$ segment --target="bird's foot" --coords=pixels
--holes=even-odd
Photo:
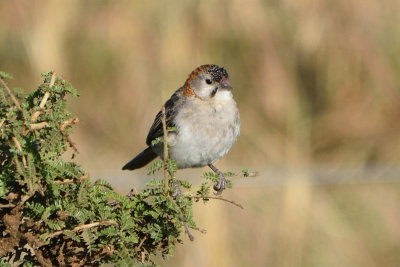
[[[226,189],[226,178],[222,175],[224,174],[220,174],[219,176],[219,180],[218,180],[217,184],[214,185],[213,188],[216,192],[215,195],[221,195],[224,189]]]
[[[227,181],[223,173],[213,165],[211,164],[207,165],[217,174],[218,174],[219,178],[218,182],[213,187],[214,190],[218,192],[215,193],[215,195],[221,195],[224,189],[226,189],[226,185]]]

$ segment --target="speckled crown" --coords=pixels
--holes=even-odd
[[[218,67],[220,66],[213,64],[205,64],[207,65],[202,65],[198,67],[193,71],[189,74],[189,76],[186,81],[184,86],[183,93],[185,95],[191,97],[191,96],[195,96],[195,94],[193,90],[190,86],[191,81],[196,78],[199,74],[200,73],[205,72],[210,73],[214,81],[219,82],[221,81],[223,77],[228,78],[230,77],[224,67]]]

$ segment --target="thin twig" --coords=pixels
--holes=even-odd
[[[202,199],[216,199],[231,203],[232,204],[242,209],[244,209],[243,206],[231,200],[226,199],[221,197],[215,196],[196,196],[188,195],[183,197],[185,197],[185,198]]]
[[[79,183],[87,179],[88,177],[89,179],[89,175],[88,174],[84,174],[84,175],[79,178],[79,179],[75,181],[74,179],[57,180],[55,182],[58,184],[71,184],[77,182]]]
[[[187,224],[185,220],[182,212],[181,209],[179,209],[180,213],[180,219],[183,223],[185,230],[185,231],[188,236],[190,240],[190,241],[194,241],[194,237],[191,233]]]
[[[143,244],[147,239],[146,235],[140,242],[137,248],[138,251],[140,251],[140,249]]]
[[[79,152],[69,136],[67,134],[64,129],[65,129],[66,126],[77,124],[79,121],[80,120],[76,117],[75,117],[67,121],[60,125],[60,130],[62,134],[69,144],[71,148],[73,148],[74,151],[79,154]]]
[[[44,108],[45,105],[50,95],[50,92],[48,91],[46,91],[39,105],[40,108]],[[44,112],[40,110],[35,112],[34,113],[31,117],[31,121],[33,121],[33,122],[37,120],[38,116],[42,114]],[[56,78],[56,74],[53,70],[51,80],[49,85],[49,89],[53,87],[55,83]]]
[[[207,230],[198,228],[199,227],[191,227],[191,229],[196,230],[203,234],[206,234],[207,232]]]
[[[8,204],[2,204],[0,205],[0,209],[7,208],[12,208],[16,206],[15,204],[10,203]]]
[[[168,161],[168,150],[167,137],[166,118],[165,109],[165,105],[163,105],[162,110],[162,114],[163,134],[163,142],[164,170],[164,191],[165,195],[168,195],[169,193],[169,176],[167,163]]]
[[[12,91],[10,89],[1,77],[0,76],[0,81],[2,85],[3,85],[7,92],[10,96],[11,99],[15,105],[18,109],[20,111],[22,110],[19,102]]]
[[[44,108],[45,105],[50,95],[50,92],[48,91],[47,90],[42,100],[39,105],[40,108]],[[52,72],[52,75],[51,80],[49,86],[49,88],[52,88],[54,86],[56,78],[56,73],[54,72]]]
[[[72,179],[67,179],[63,180],[56,180],[55,182],[58,184],[70,184],[74,183],[74,180]]]
[[[34,113],[31,117],[31,121],[34,122],[36,121],[39,116],[45,113],[53,112],[52,111],[51,109],[47,109],[45,110],[39,110],[35,112]]]
[[[145,261],[145,255],[146,255],[144,251],[142,251],[141,254],[141,263],[144,263]]]
[[[12,139],[18,150],[22,153],[23,153],[22,147],[21,146],[18,140],[14,135],[12,138]],[[27,167],[27,163],[26,159],[24,155],[22,155],[22,161],[25,168]]]
[[[71,230],[74,232],[78,232],[78,231],[91,228],[101,226],[118,225],[118,223],[114,221],[104,221],[100,222],[96,222],[82,225],[79,225],[73,229]],[[46,237],[47,240],[62,234],[65,231],[61,230],[53,233]]]

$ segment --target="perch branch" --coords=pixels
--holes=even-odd
[[[244,209],[243,206],[231,200],[225,199],[221,197],[215,196],[197,196],[187,195],[189,196],[185,196],[185,198],[200,199],[215,199],[224,201],[232,204],[242,209]]]
[[[163,105],[162,110],[162,115],[163,135],[163,143],[164,171],[164,191],[165,195],[169,196],[169,178],[172,177],[172,176],[169,169],[168,168],[167,162],[169,158],[168,152],[167,135],[166,118],[165,105]],[[194,241],[194,237],[190,232],[189,228],[184,218],[182,211],[180,209],[180,219],[184,225],[185,231],[189,237],[190,241]],[[180,192],[179,186],[178,184],[178,189]]]
[[[165,109],[165,105],[163,105],[162,110],[162,115],[163,135],[163,143],[164,163],[164,191],[165,195],[168,195],[169,193],[169,175],[167,163],[168,159],[168,150],[167,137],[166,118]]]

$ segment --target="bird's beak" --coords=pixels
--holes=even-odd
[[[220,88],[223,89],[232,90],[233,88],[233,87],[231,83],[228,78],[224,77],[220,82]]]

